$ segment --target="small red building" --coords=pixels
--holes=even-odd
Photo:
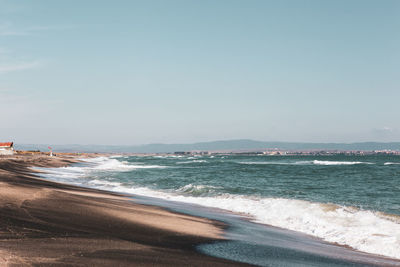
[[[0,142],[0,155],[13,155],[14,153],[14,151],[13,142]]]

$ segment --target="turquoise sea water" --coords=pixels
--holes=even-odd
[[[365,156],[361,157],[339,156],[303,156],[299,157],[291,156],[216,156],[212,158],[208,157],[130,157],[119,159],[129,164],[143,166],[165,166],[165,168],[142,168],[134,169],[128,172],[119,172],[112,175],[107,174],[100,179],[112,182],[118,182],[128,186],[141,186],[157,190],[176,191],[183,195],[194,196],[214,196],[223,194],[242,195],[264,197],[273,197],[308,200],[314,202],[333,203],[386,212],[400,215],[400,156]]]
[[[167,156],[120,156],[89,159],[83,163],[69,167],[48,170],[47,178],[58,181],[115,191],[124,192],[217,208],[243,215],[256,222],[296,231],[318,237],[327,241],[347,245],[361,251],[397,258],[400,258],[400,157],[387,155],[365,156],[249,156],[227,155],[203,156]]]

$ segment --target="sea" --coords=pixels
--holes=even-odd
[[[400,227],[400,155],[376,155],[354,156],[347,155],[305,156],[229,155],[152,155],[144,156],[118,155],[85,159],[81,162],[64,168],[46,168],[40,176],[53,181],[106,190],[131,194],[136,201],[163,206],[176,211],[222,220],[231,225],[225,236],[232,241],[205,245],[198,248],[202,252],[216,256],[264,266],[400,266]],[[379,259],[370,255],[381,255]]]

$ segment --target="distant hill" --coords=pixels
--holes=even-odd
[[[69,145],[51,145],[55,151],[64,152],[98,152],[121,153],[169,153],[177,151],[192,151],[196,150],[207,151],[233,151],[248,150],[252,151],[257,150],[273,149],[275,148],[283,150],[313,150],[317,149],[326,150],[366,150],[364,151],[389,149],[392,150],[400,150],[400,142],[383,143],[377,142],[343,143],[306,143],[284,142],[268,142],[242,139],[240,140],[231,140],[221,141],[203,142],[188,144],[151,144],[135,146],[94,145],[79,145],[75,144]],[[18,150],[33,150],[48,151],[48,144],[15,144],[15,148]]]

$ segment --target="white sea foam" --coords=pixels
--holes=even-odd
[[[400,165],[400,162],[385,162],[384,165]]]
[[[161,169],[168,168],[167,166],[155,165],[134,165],[134,167],[133,165],[134,169]]]
[[[166,168],[166,166],[156,165],[144,165],[139,163],[133,164],[126,161],[120,161],[114,158],[100,157],[99,158],[87,159],[83,160],[89,163],[93,163],[97,164],[93,167],[93,169],[106,171],[127,171],[137,169],[161,168]]]
[[[325,161],[315,160],[314,159],[313,164],[318,165],[350,165],[367,164],[374,164],[369,162],[351,161]]]
[[[209,195],[215,193],[215,189],[219,189],[220,187],[213,186],[207,185],[200,185],[188,184],[177,189],[176,192],[181,193],[186,195],[197,196],[204,196]]]
[[[48,174],[43,176],[63,182],[69,182],[73,179],[88,177],[98,172],[125,172],[137,169],[152,169],[167,168],[167,166],[155,165],[145,165],[141,163],[137,163],[133,164],[126,161],[120,161],[114,158],[104,157],[100,157],[96,158],[92,158],[84,159],[82,161],[86,162],[88,165],[77,166],[73,166],[57,168],[33,168],[44,172]]]
[[[97,186],[102,186],[103,188],[107,187],[112,188],[121,186],[122,184],[117,182],[113,182],[101,180],[96,180],[96,179],[91,181],[87,184]]]
[[[329,161],[314,160],[310,161],[294,161],[290,162],[280,161],[263,161],[243,162],[238,162],[239,164],[254,165],[347,165],[368,164],[375,164],[373,163],[368,162],[352,161]]]
[[[125,156],[121,155],[114,155],[112,156],[108,157],[110,158],[127,158]]]
[[[156,155],[152,156],[147,156],[149,157],[161,159],[177,159],[182,158],[185,156],[177,155]]]
[[[177,164],[185,164],[200,163],[207,163],[207,161],[205,160],[192,160],[190,161],[183,161],[175,163]]]
[[[154,158],[161,158],[166,159],[170,158],[173,159],[178,158],[182,158],[185,156],[179,155],[157,155],[155,156],[151,156]]]
[[[84,168],[76,167],[63,167],[59,168],[33,168],[33,169],[45,172],[47,174],[44,176],[50,176],[48,177],[63,179],[63,178],[70,179],[74,179],[79,178],[83,176],[85,176],[85,172]]]
[[[300,165],[309,164],[312,162],[308,161],[288,162],[282,161],[247,161],[241,161],[243,162],[238,162],[239,164],[250,165]]]
[[[250,216],[256,222],[301,232],[322,238],[327,241],[349,246],[361,251],[400,259],[400,217],[382,214],[382,213],[331,204],[316,203],[300,200],[277,198],[261,198],[250,196],[225,194],[213,197],[204,197],[183,195],[181,191],[201,189],[201,186],[194,186],[190,184],[182,188],[178,189],[176,193],[161,192],[142,187],[131,187],[117,186],[112,189],[113,191],[130,193],[189,203],[218,208]]]
[[[135,169],[135,167],[136,166],[127,164],[127,162],[122,162],[115,159],[111,159],[108,161],[104,162],[93,169],[100,170],[119,171],[127,171]]]

